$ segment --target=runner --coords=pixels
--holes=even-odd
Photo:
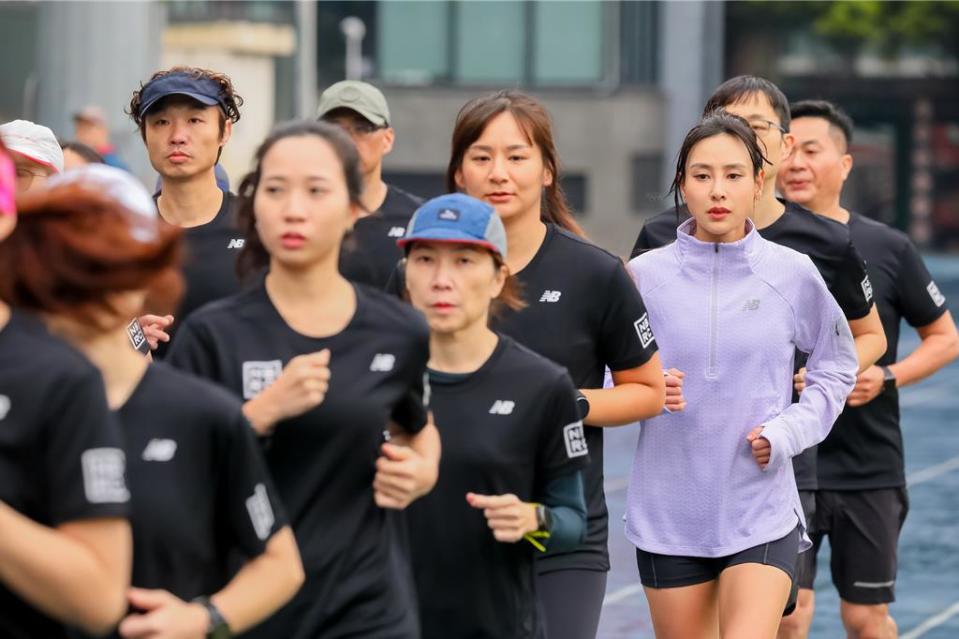
[[[183,270],[186,288],[184,297],[174,315],[146,315],[140,319],[152,347],[156,342],[155,356],[161,358],[165,355],[176,324],[181,324],[191,312],[208,302],[231,295],[240,289],[236,273],[236,259],[243,245],[242,235],[237,229],[232,209],[233,195],[218,186],[215,167],[232,133],[233,126],[239,119],[243,99],[235,92],[231,79],[224,74],[192,67],[175,67],[154,73],[133,95],[127,111],[138,128],[148,152],[151,164],[163,180],[156,199],[161,217],[171,225],[184,229],[185,258]]]
[[[130,527],[125,518],[128,510],[120,429],[108,409],[102,380],[96,369],[75,349],[49,334],[39,319],[16,306],[29,299],[12,286],[14,273],[28,269],[32,273],[43,272],[43,255],[21,255],[19,237],[10,238],[17,222],[14,205],[15,168],[0,142],[0,258],[0,386],[0,537],[0,636],[66,638],[66,625],[79,627],[88,632],[102,634],[114,626],[126,610],[125,596],[130,570]]]
[[[18,193],[24,193],[34,189],[41,188],[50,176],[64,172],[64,156],[56,137],[49,128],[24,120],[15,120],[0,125],[0,136],[15,164],[16,176],[16,189]]]
[[[64,170],[69,171],[90,164],[105,164],[104,158],[98,154],[95,150],[84,144],[77,142],[69,141],[61,144],[61,148],[64,156]]]
[[[607,546],[608,518],[603,489],[603,427],[623,425],[660,413],[665,397],[663,374],[645,309],[620,259],[587,241],[571,215],[560,184],[559,166],[549,114],[540,102],[519,92],[504,91],[473,100],[460,110],[453,133],[451,158],[447,173],[447,186],[493,205],[505,224],[509,250],[507,265],[520,285],[529,306],[519,311],[504,311],[491,328],[565,367],[580,393],[590,460],[584,474],[589,526],[584,544],[572,551],[552,552],[538,559],[538,590],[550,639],[581,639],[596,636],[609,567]],[[603,389],[605,366],[613,371],[614,388]]]
[[[384,289],[402,253],[396,246],[396,241],[403,236],[412,214],[421,203],[421,199],[382,181],[382,160],[392,149],[395,137],[387,102],[381,91],[370,84],[357,81],[341,81],[331,86],[322,93],[319,101],[318,118],[339,125],[350,135],[359,152],[363,183],[360,217],[341,251],[340,270],[348,280]]]
[[[128,596],[133,612],[118,626],[124,637],[159,636],[205,637],[208,633],[241,632],[269,615],[293,596],[302,581],[302,570],[292,533],[280,513],[256,442],[237,400],[214,385],[159,364],[152,366],[128,346],[128,319],[139,312],[147,294],[170,294],[178,265],[179,231],[159,222],[152,199],[139,182],[118,168],[96,165],[50,180],[46,193],[24,211],[20,225],[25,238],[14,236],[15,246],[23,256],[45,252],[59,257],[40,264],[24,259],[33,269],[15,271],[13,285],[25,299],[39,300],[31,310],[43,313],[53,330],[79,348],[99,368],[105,380],[108,402],[119,417],[124,436],[133,533],[133,589]]]
[[[637,560],[657,637],[769,637],[775,633],[790,593],[798,551],[810,545],[792,467],[792,457],[825,438],[855,380],[857,363],[854,343],[841,311],[808,257],[761,238],[751,220],[762,195],[764,157],[758,139],[746,120],[717,110],[689,132],[680,150],[673,187],[678,209],[682,197],[693,216],[677,229],[677,242],[634,258],[628,267],[648,304],[651,328],[658,336],[664,359],[686,373],[684,394],[692,399],[684,411],[652,418],[642,424],[627,495],[627,536],[637,547]],[[795,350],[809,353],[806,390],[797,404],[791,403],[790,382]]]
[[[889,347],[879,361],[862,372],[834,431],[819,448],[819,488],[808,578],[800,585],[808,595],[810,606],[781,636],[806,637],[812,620],[816,553],[825,535],[830,539],[832,579],[841,597],[840,615],[850,637],[896,637],[896,626],[887,607],[895,598],[898,537],[908,509],[897,389],[927,378],[959,355],[959,337],[942,295],[906,234],[843,208],[840,203],[842,187],[854,164],[848,149],[853,129],[852,120],[835,105],[820,101],[806,101],[792,105],[797,148],[780,175],[780,186],[787,197],[830,219],[848,225],[851,236],[864,254]],[[900,322],[904,319],[916,329],[922,345],[902,360],[897,359]]]
[[[238,216],[247,236],[240,264],[249,272],[269,271],[255,288],[209,305],[188,318],[170,352],[171,363],[214,380],[245,400],[244,412],[263,441],[267,462],[300,544],[306,576],[305,585],[291,603],[251,633],[254,637],[275,638],[338,637],[417,638],[416,603],[409,595],[385,509],[401,509],[431,489],[436,480],[440,440],[425,407],[424,379],[429,350],[428,329],[420,314],[384,293],[349,283],[337,270],[341,241],[360,209],[361,182],[355,146],[337,126],[315,122],[293,122],[277,127],[256,152],[256,168],[241,183]],[[407,434],[409,447],[383,443],[388,423],[394,424],[389,433]]]
[[[407,511],[424,638],[527,638],[546,637],[536,605],[534,559],[535,550],[576,549],[586,531],[586,511],[580,471],[589,460],[573,385],[564,369],[488,328],[490,315],[499,305],[515,311],[522,307],[503,259],[507,254],[505,229],[492,207],[467,195],[455,194],[438,197],[424,204],[416,213],[401,244],[408,250],[406,283],[413,305],[425,313],[431,327],[430,370],[431,400],[444,443],[438,488]]]

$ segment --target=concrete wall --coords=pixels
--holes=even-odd
[[[586,210],[582,221],[591,237],[602,246],[620,254],[628,254],[643,219],[631,209],[633,156],[659,153],[664,149],[663,101],[656,91],[635,90],[600,96],[584,92],[554,92],[538,94],[554,117],[554,132],[565,172],[584,174],[587,180]],[[393,153],[386,160],[386,170],[444,173],[449,156],[450,139],[456,114],[465,102],[484,92],[452,89],[403,89],[384,87],[393,117],[397,138]]]

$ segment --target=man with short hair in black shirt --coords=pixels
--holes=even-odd
[[[173,331],[173,322],[180,326],[190,313],[208,302],[228,296],[240,290],[235,268],[236,257],[243,245],[242,234],[235,229],[231,204],[234,195],[218,187],[215,167],[232,132],[233,124],[239,120],[242,98],[235,92],[230,78],[224,74],[192,67],[175,67],[156,73],[133,94],[128,112],[137,125],[148,152],[151,165],[161,176],[161,185],[155,200],[161,217],[170,224],[184,229],[185,257],[183,271],[185,282],[184,296],[173,316],[144,315],[140,323],[158,357],[164,356]]]
[[[811,589],[815,573],[815,556],[824,536],[830,536],[832,577],[841,598],[841,617],[850,637],[896,637],[896,625],[889,613],[888,604],[893,601],[897,566],[896,555],[899,532],[908,510],[897,389],[928,377],[959,355],[959,335],[942,295],[906,234],[844,209],[840,203],[841,189],[854,164],[848,149],[853,127],[851,119],[833,104],[821,101],[806,101],[792,105],[796,146],[779,177],[779,186],[787,198],[803,204],[820,215],[847,225],[854,242],[865,255],[877,304],[888,341],[888,349],[878,362],[862,372],[844,410],[828,438],[819,446],[817,505],[812,537],[814,545],[810,575],[803,588]],[[922,341],[918,348],[902,360],[896,361],[900,320],[904,319],[916,329]],[[792,636],[807,636],[811,612]]]
[[[364,208],[341,252],[340,270],[348,280],[384,289],[402,255],[395,242],[402,238],[412,215],[423,200],[383,181],[382,176],[383,159],[393,148],[395,136],[386,99],[380,90],[367,83],[356,81],[341,81],[327,88],[320,97],[317,118],[340,125],[352,138],[360,157],[363,185],[361,200]]]

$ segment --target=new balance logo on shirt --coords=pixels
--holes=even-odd
[[[390,228],[388,232],[388,237],[395,238],[400,238],[404,237],[406,228],[399,226],[395,226]]]
[[[231,239],[228,245],[228,249],[241,249],[244,247],[245,241],[243,238],[235,238]]]
[[[639,319],[634,322],[634,326],[643,348],[647,348],[653,342],[654,338],[650,323],[649,325],[648,313],[644,313]]]
[[[388,372],[394,369],[395,361],[395,356],[387,353],[377,353],[374,357],[369,368],[371,372]]]
[[[545,290],[542,295],[539,301],[542,303],[555,303],[559,301],[561,297],[562,293],[561,291]]]
[[[941,307],[945,302],[945,298],[938,288],[935,282],[930,282],[926,289],[934,303],[937,307]]]
[[[759,309],[760,303],[760,299],[748,299],[744,304],[742,310],[745,311],[754,311]]]
[[[564,438],[567,454],[569,458],[581,457],[589,454],[582,422],[578,421],[570,424],[564,427]]]
[[[865,298],[867,302],[871,301],[873,297],[873,289],[868,275],[862,280],[861,285]]]
[[[515,402],[507,400],[496,400],[490,409],[488,414],[501,415],[509,415],[512,413],[515,406]]]
[[[177,448],[177,442],[170,439],[151,439],[142,453],[142,458],[144,461],[167,462],[173,458]]]

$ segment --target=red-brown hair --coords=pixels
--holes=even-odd
[[[158,305],[158,310],[172,310],[182,290],[182,279],[179,273],[180,230],[168,225],[159,225],[155,241],[141,243],[131,235],[129,212],[115,200],[84,186],[69,184],[24,194],[18,200],[18,221],[16,229],[0,246],[0,299],[12,306],[38,312],[66,316],[101,330],[110,330],[132,319],[123,315],[109,303],[112,294],[146,289],[150,303]],[[104,320],[104,310],[110,319]]]
[[[552,183],[545,188],[540,214],[542,221],[555,224],[581,237],[585,237],[585,232],[575,220],[570,210],[560,181],[558,152],[553,138],[551,117],[542,103],[527,94],[512,90],[505,90],[474,99],[463,106],[457,116],[452,137],[452,149],[446,179],[448,192],[457,192],[456,174],[461,168],[467,150],[482,134],[489,122],[501,113],[508,112],[513,116],[530,141],[540,149],[545,167],[553,177]]]

